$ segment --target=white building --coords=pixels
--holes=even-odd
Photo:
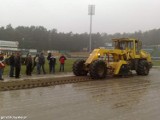
[[[18,51],[18,45],[19,45],[18,41],[10,41],[0,40],[0,51],[10,52],[11,51]]]

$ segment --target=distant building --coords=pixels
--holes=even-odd
[[[113,49],[113,47],[112,43],[110,43],[106,42],[105,45],[106,49]]]
[[[0,51],[6,51],[4,52],[14,51],[18,51],[18,47],[19,43],[18,41],[10,41],[0,40]]]

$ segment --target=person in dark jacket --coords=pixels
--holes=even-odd
[[[26,58],[26,75],[27,75],[31,76],[32,70],[32,58],[31,54],[28,54]]]
[[[56,59],[53,54],[49,53],[47,59],[49,62],[49,72],[51,73],[55,73],[55,71]]]
[[[21,59],[20,54],[21,53],[17,52],[15,58],[15,78],[19,78],[20,77],[21,63]]]
[[[14,73],[15,63],[15,56],[13,52],[9,58],[10,71],[9,75],[10,77],[14,77]]]
[[[45,64],[45,58],[43,53],[41,53],[39,57],[39,62],[38,60],[39,64],[39,75],[41,71],[41,67],[43,71],[43,74],[46,74],[44,66]]]
[[[64,72],[64,66],[66,58],[63,54],[62,54],[59,59],[60,65],[60,67],[59,71],[62,72],[60,71]]]
[[[49,52],[47,58],[47,59],[49,62],[49,72],[51,73],[52,70],[50,58],[51,58],[51,52]]]

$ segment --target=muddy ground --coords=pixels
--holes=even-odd
[[[126,78],[111,78],[107,80],[93,81],[85,82],[70,84],[59,85],[47,87],[43,87],[31,89],[22,90],[6,91],[0,92],[0,119],[8,119],[4,117],[9,117],[13,119],[18,116],[24,116],[24,119],[29,120],[160,120],[160,68],[150,70],[149,76],[137,76]]]

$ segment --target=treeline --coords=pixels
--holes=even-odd
[[[89,45],[89,33],[75,34],[71,32],[67,33],[57,32],[57,30],[56,29],[48,30],[45,27],[41,26],[32,26],[28,27],[24,26],[19,26],[15,28],[13,28],[10,24],[5,27],[0,27],[0,40],[17,41],[19,42],[19,47],[22,48],[34,48],[40,50],[51,50],[70,51],[82,51],[87,49]],[[122,33],[124,34],[117,33],[113,34],[101,33],[93,33],[92,36],[92,49],[95,48],[100,47],[104,47],[106,42],[111,42],[112,37],[113,38],[128,37],[140,39],[143,41],[143,44],[148,45],[160,44],[160,29],[155,29],[153,30],[152,30],[144,32],[139,31],[134,33]]]

